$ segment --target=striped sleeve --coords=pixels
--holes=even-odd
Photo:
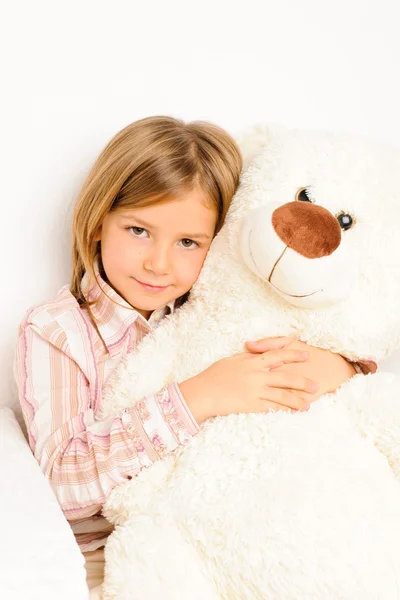
[[[103,421],[96,421],[94,414],[94,401],[89,380],[80,367],[66,352],[62,332],[51,337],[58,340],[58,344],[51,343],[37,326],[27,322],[20,327],[14,368],[19,391],[19,396],[28,432],[30,445],[43,471],[50,482],[67,519],[72,520],[92,516],[99,511],[113,488],[118,484],[137,475],[141,470],[187,442],[198,430],[198,426],[181,395],[177,384],[170,385],[158,394],[142,400],[132,408]]]

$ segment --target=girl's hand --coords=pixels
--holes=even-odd
[[[328,350],[317,348],[289,338],[267,338],[254,342],[249,342],[245,345],[251,353],[265,353],[269,348],[274,347],[281,342],[288,349],[296,349],[300,351],[307,351],[309,355],[309,360],[300,364],[281,365],[273,369],[273,372],[288,373],[299,375],[315,380],[319,383],[319,389],[310,398],[310,402],[319,398],[324,394],[333,392],[349,379],[356,373],[354,366],[341,356]]]
[[[280,365],[292,363],[303,363],[308,360],[308,351],[287,348],[281,340],[271,342],[268,352],[254,353],[246,352],[220,360],[198,375],[179,384],[181,392],[195,419],[200,423],[210,417],[232,414],[267,412],[271,409],[280,410],[308,410],[310,398],[318,387],[317,383],[305,376],[289,372],[280,372],[276,370]]]

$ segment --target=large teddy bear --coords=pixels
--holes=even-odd
[[[400,377],[379,371],[371,375],[357,374],[337,391],[312,404],[309,412],[235,415],[207,420],[188,445],[143,471],[137,478],[113,490],[103,512],[117,526],[106,547],[105,599],[210,600],[400,600]],[[378,362],[400,346],[400,153],[395,149],[350,136],[311,131],[277,130],[260,127],[244,143],[253,156],[245,170],[224,226],[213,243],[199,279],[185,305],[162,323],[118,369],[103,398],[103,418],[162,388],[167,383],[191,377],[222,357],[244,351],[244,341],[269,336],[287,335],[343,355],[352,360]]]

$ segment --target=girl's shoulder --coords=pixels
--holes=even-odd
[[[58,347],[65,352],[67,348],[67,340],[73,332],[81,336],[82,333],[82,327],[86,320],[79,304],[70,291],[68,285],[62,287],[56,295],[51,299],[33,306],[27,310],[19,328],[20,334],[28,329],[32,329],[42,338]]]
[[[81,310],[80,307],[76,299],[69,290],[69,286],[65,284],[53,298],[31,307],[26,312],[24,318],[20,326],[31,324],[41,325],[45,326],[66,314],[76,311],[80,314]]]
[[[31,356],[28,360],[30,369],[41,369],[41,364],[45,365],[49,361],[58,368],[69,372],[71,361],[78,367],[87,381],[97,381],[98,369],[98,363],[104,360],[105,350],[86,309],[82,308],[67,286],[63,286],[52,299],[31,307],[26,313],[19,327],[17,346],[17,356]]]

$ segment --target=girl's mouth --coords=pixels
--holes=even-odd
[[[135,278],[134,279],[135,281],[146,290],[154,292],[154,293],[161,292],[167,289],[170,286],[157,286],[153,285],[140,281]]]

